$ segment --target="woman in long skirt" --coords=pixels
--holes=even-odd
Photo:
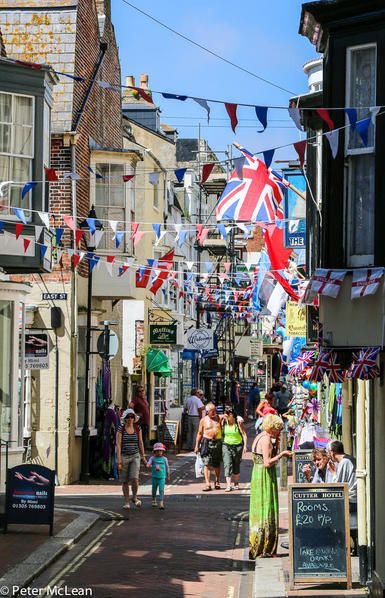
[[[255,438],[252,448],[252,453],[254,465],[252,473],[250,503],[249,528],[249,554],[251,559],[275,556],[277,551],[279,522],[279,515],[278,492],[276,470],[276,463],[283,457],[287,457],[291,455],[290,451],[283,451],[277,454],[280,433],[284,425],[280,417],[270,414],[265,417],[262,426],[263,431]],[[272,443],[275,438],[275,445]]]

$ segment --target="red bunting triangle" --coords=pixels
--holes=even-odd
[[[121,276],[128,270],[129,266],[127,265],[123,265],[120,267],[120,271],[119,276]]]
[[[80,255],[78,254],[74,254],[73,257],[73,269],[75,270],[80,260]]]
[[[329,130],[333,130],[335,127],[334,123],[331,119],[329,113],[330,112],[326,109],[316,109],[316,111],[321,118],[326,122],[329,128]]]
[[[23,238],[25,239],[23,239],[24,249],[24,253],[26,253],[31,242],[30,239]]]
[[[304,163],[305,159],[305,154],[307,143],[308,142],[305,140],[294,143],[293,145],[298,155],[299,160],[301,168],[303,168]]]
[[[122,178],[124,182],[128,182],[132,179],[133,179],[135,175],[123,175]]]
[[[54,181],[58,181],[58,177],[55,169],[46,167],[44,168],[47,181],[54,182]]]
[[[63,219],[66,225],[74,232],[76,231],[76,227],[72,217],[68,215],[63,215]]]
[[[215,165],[215,163],[206,163],[208,164],[204,164],[202,168],[202,178],[201,182],[202,184],[206,182],[210,175]]]
[[[196,224],[197,234],[195,238],[195,241],[198,241],[202,233],[203,229],[203,224]]]
[[[229,103],[225,103],[225,106],[231,122],[231,126],[234,133],[236,132],[236,127],[238,123],[237,114],[236,116],[237,108],[237,104]]]
[[[24,227],[24,224],[20,223],[16,223],[15,226],[16,239],[18,239]]]
[[[134,87],[131,89],[133,89],[138,93],[141,98],[150,103],[153,104],[153,101],[151,92],[149,90],[145,90],[139,87]]]
[[[107,262],[109,263],[113,263],[115,259],[115,256],[111,255],[110,255],[106,257]]]
[[[78,246],[83,236],[83,231],[81,229],[77,229],[76,231],[75,238],[76,246]]]

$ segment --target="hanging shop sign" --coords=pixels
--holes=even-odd
[[[292,301],[288,301],[286,305],[286,337],[306,337],[307,330],[306,321],[306,306],[300,307],[299,308],[298,303]]]
[[[177,327],[176,323],[174,324],[150,324],[150,345],[175,345],[177,341]]]
[[[109,360],[115,357],[118,352],[119,348],[119,340],[117,335],[113,330],[108,330],[108,334],[104,331],[100,334],[97,340],[97,349],[100,356],[101,357]]]
[[[250,361],[255,362],[261,359],[263,355],[263,341],[256,338],[251,337],[250,340]]]
[[[50,536],[53,532],[54,502],[55,476],[55,472],[43,466],[34,464],[25,464],[16,466],[7,470],[6,502],[5,511],[5,531],[6,533],[8,524],[45,524],[50,526]]]
[[[171,311],[162,309],[148,309],[148,318],[149,324],[171,324],[175,322],[175,320],[172,315]]]
[[[318,306],[313,306],[307,305],[307,343],[314,343],[318,341],[319,331],[319,310]]]
[[[214,338],[214,330],[212,329],[198,328],[200,329],[193,329],[186,331],[185,338],[185,343],[184,347],[186,350],[190,350],[209,351],[215,349]]]
[[[285,198],[284,202],[285,208],[285,248],[306,248],[306,201],[302,198],[290,188],[285,188]],[[306,181],[301,171],[293,170],[283,170],[283,177],[304,195],[306,192]]]
[[[49,369],[49,336],[47,331],[35,331],[32,333],[25,333],[25,369]]]

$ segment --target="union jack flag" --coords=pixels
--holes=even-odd
[[[329,368],[329,363],[330,359],[329,352],[325,351],[321,351],[317,357],[312,368],[311,373],[309,379],[311,381],[321,382],[325,374]]]
[[[280,205],[284,196],[284,191],[288,184],[282,179],[278,173],[266,167],[264,163],[251,154],[247,149],[239,148],[245,158],[242,172],[243,178],[241,179],[236,170],[234,170],[216,206],[216,221],[227,220],[234,220],[240,222],[251,222],[255,221],[270,222],[283,218],[283,211]]]
[[[353,353],[353,363],[351,368],[350,377],[352,378],[364,380],[372,379],[379,376],[380,372],[377,362],[377,358],[379,351],[379,347],[369,347],[367,348],[362,348],[357,355],[357,353]]]
[[[337,355],[335,351],[330,351],[329,356],[329,363],[326,370],[326,373],[329,379],[329,382],[334,383],[339,383],[345,381],[345,371],[337,361]]]
[[[289,364],[289,373],[292,377],[302,373],[306,368],[314,357],[315,355],[315,351],[306,351],[297,357],[295,361]]]

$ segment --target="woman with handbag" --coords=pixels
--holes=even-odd
[[[222,453],[226,482],[226,487],[225,492],[230,492],[232,489],[239,490],[239,480],[240,466],[243,456],[247,451],[247,436],[243,420],[240,416],[237,416],[236,412],[232,406],[226,406],[224,415],[221,419],[222,429]],[[234,478],[234,486],[232,486],[232,475]]]

